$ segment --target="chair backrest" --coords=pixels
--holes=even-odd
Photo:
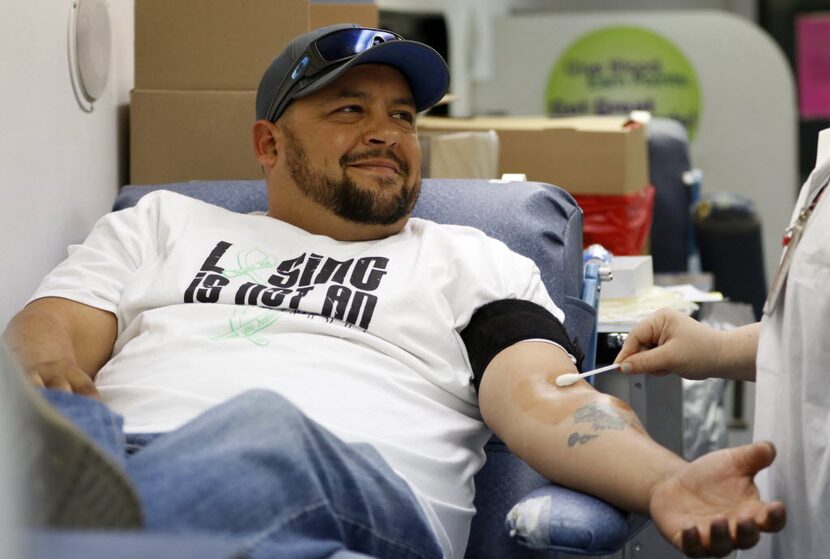
[[[593,343],[596,309],[580,299],[583,273],[582,256],[582,214],[572,197],[565,191],[547,184],[528,182],[501,183],[475,179],[425,179],[413,215],[441,223],[473,226],[502,241],[516,252],[532,259],[540,269],[542,279],[553,300],[566,314],[565,326],[570,336],[578,341],[585,351]],[[486,446],[487,462],[475,478],[476,490],[475,505],[478,513],[474,517],[466,556],[484,559],[492,557],[519,559],[549,556],[520,546],[508,536],[504,523],[508,510],[526,494],[549,482],[511,453],[501,441],[494,437]],[[114,205],[115,210],[133,206],[145,193],[160,189],[171,190],[240,212],[260,211],[266,209],[267,197],[263,181],[200,181],[148,186],[131,185],[123,188]]]
[[[591,344],[591,331],[597,314],[594,308],[580,300],[582,280],[582,215],[572,197],[564,190],[543,183],[523,182],[502,183],[476,179],[423,179],[421,195],[412,215],[442,223],[473,226],[502,241],[513,250],[534,260],[540,269],[542,279],[553,300],[566,314],[566,330],[584,346]],[[160,189],[169,190],[243,213],[267,210],[267,197],[264,182],[255,180],[235,180],[231,181],[198,181],[152,185],[128,185],[121,190],[114,203],[113,210],[119,210],[132,206],[146,193]]]

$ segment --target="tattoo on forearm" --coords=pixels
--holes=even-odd
[[[613,409],[610,405],[598,403],[594,403],[579,409],[574,414],[574,423],[591,423],[594,431],[602,431],[610,429],[617,430],[623,430],[629,423],[626,419],[622,417],[617,410]]]
[[[589,423],[593,432],[612,430],[621,431],[629,427],[639,431],[643,431],[642,426],[632,412],[618,408],[613,404],[601,402],[590,404],[577,410],[574,414],[574,423]],[[568,437],[568,447],[585,444],[598,437],[598,434],[583,434],[575,432]]]
[[[578,432],[574,432],[569,436],[568,441],[568,447],[572,447],[578,444],[584,444],[597,437],[599,435],[582,435]]]

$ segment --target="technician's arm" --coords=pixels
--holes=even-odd
[[[774,457],[774,448],[766,442],[708,455],[707,460],[689,464],[649,438],[632,410],[620,400],[597,392],[584,380],[564,389],[554,385],[557,375],[574,371],[574,367],[560,348],[541,342],[525,342],[510,346],[496,355],[486,368],[479,388],[479,403],[484,420],[509,447],[535,469],[550,480],[600,497],[626,510],[650,514],[663,535],[677,547],[694,556],[706,554],[724,555],[737,548],[754,546],[761,530],[776,531],[783,526],[784,512],[781,503],[766,504],[761,501],[751,479],[757,471],[769,465]]]
[[[728,331],[716,331],[675,310],[663,309],[641,321],[630,332],[616,360],[623,363],[623,372],[629,374],[645,373],[663,375],[671,372],[688,379],[697,380],[712,377],[754,381],[756,373],[756,356],[760,326],[759,322]]]
[[[97,397],[97,392],[92,380],[111,355],[117,333],[117,321],[112,313],[69,300],[54,297],[35,300],[13,318],[4,334],[4,340],[32,381],[41,386]]]

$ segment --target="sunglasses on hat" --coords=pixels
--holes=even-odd
[[[302,79],[311,77],[332,67],[337,66],[359,54],[368,50],[375,46],[391,41],[403,40],[401,36],[385,30],[365,28],[348,28],[334,31],[314,40],[297,59],[290,72],[286,74],[273,97],[266,114],[266,119],[273,122],[293,97],[289,94],[293,88],[298,87]]]

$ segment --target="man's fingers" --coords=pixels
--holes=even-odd
[[[760,540],[760,532],[758,524],[752,519],[745,519],[737,523],[733,532],[730,528],[730,521],[725,518],[719,518],[711,522],[708,532],[708,542],[704,544],[704,538],[696,526],[687,527],[681,534],[682,551],[689,557],[724,557],[730,554],[734,549],[745,549],[753,547]]]
[[[776,532],[782,530],[786,524],[786,509],[783,503],[779,501],[775,501],[769,504],[765,512],[760,519],[756,519],[757,523],[762,531],[767,532]]]
[[[681,536],[681,549],[688,557],[706,557],[706,551],[701,538],[699,530],[696,526],[692,526],[683,530]]]
[[[746,445],[738,447],[732,449],[733,457],[738,465],[740,471],[746,475],[753,476],[759,471],[771,465],[775,458],[776,454],[776,450],[773,444],[768,441],[761,441],[750,445]]]
[[[746,549],[754,546],[760,540],[760,530],[757,523],[752,519],[747,519],[737,523],[735,539],[736,544],[735,547],[742,549]]]
[[[45,384],[43,380],[39,374],[35,372],[29,372],[28,375],[29,381],[36,386],[41,388],[45,388]]]
[[[100,399],[98,392],[91,378],[81,368],[64,366],[62,367],[56,367],[36,368],[26,372],[31,383],[41,388],[47,388],[67,392],[72,392],[95,398]]]
[[[722,518],[712,522],[710,528],[710,532],[709,553],[716,557],[722,557],[729,554],[733,549],[733,543],[729,527],[728,519]]]
[[[83,371],[79,369],[68,371],[68,380],[72,388],[73,392],[97,399],[100,399],[97,389],[91,378]]]
[[[50,389],[57,390],[65,392],[72,392],[72,387],[66,378],[64,377],[53,376],[45,379],[45,386]]]

